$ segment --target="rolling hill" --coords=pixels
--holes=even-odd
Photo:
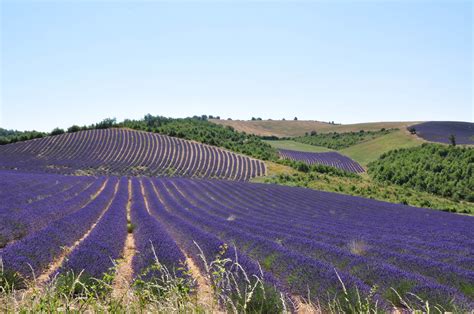
[[[233,180],[245,180],[266,174],[265,164],[261,161],[216,147],[191,141],[154,133],[123,129],[106,129],[91,130],[69,133],[0,146],[0,168],[68,174],[117,175],[178,176],[218,178]]]
[[[349,157],[360,163],[361,165],[365,166],[369,163],[379,158],[382,154],[395,149],[412,147],[421,145],[424,141],[416,136],[409,134],[405,128],[392,133],[358,144],[343,149],[338,152]]]
[[[416,130],[417,135],[425,140],[435,142],[443,143],[447,144],[451,144],[450,136],[454,136],[454,139],[457,144],[470,145],[474,145],[474,123],[466,122],[444,121],[430,121],[411,126]]]
[[[351,124],[342,125],[316,121],[292,120],[258,120],[254,121],[234,120],[225,120],[211,119],[208,121],[218,124],[232,127],[238,131],[261,136],[291,137],[302,136],[315,130],[319,133],[338,132],[357,132],[361,130],[370,131],[378,131],[383,128],[388,129],[398,128],[399,129],[405,129],[410,126],[420,122],[378,122]]]
[[[132,295],[148,306],[151,298],[173,295],[175,302],[189,302],[205,289],[214,293],[219,306],[271,313],[282,312],[284,308],[297,312],[299,303],[310,291],[326,311],[336,302],[350,302],[348,295],[359,294],[371,308],[375,306],[382,310],[406,306],[407,302],[420,302],[412,295],[448,310],[468,310],[474,307],[474,297],[471,283],[474,278],[473,257],[473,217],[404,205],[398,197],[408,195],[416,199],[425,194],[400,187],[392,189],[386,184],[374,185],[366,179],[367,175],[340,175],[314,171],[302,172],[268,160],[269,172],[277,172],[296,185],[303,183],[306,188],[246,182],[251,179],[266,180],[267,169],[263,161],[234,153],[218,147],[156,133],[118,128],[79,131],[0,146],[0,260],[0,292],[25,289],[30,285],[51,284],[59,294],[53,302],[60,302],[66,288],[74,301],[116,300],[115,296]],[[402,129],[350,147],[355,155],[370,159],[386,149],[421,144],[421,140]],[[329,164],[338,159],[347,170],[362,171],[361,166],[334,152],[304,154],[330,157]],[[333,191],[368,196],[361,197],[314,190],[315,184],[328,184]],[[396,204],[373,200],[374,195],[383,199],[395,197]],[[225,289],[213,291],[212,286],[220,287],[223,281]]]

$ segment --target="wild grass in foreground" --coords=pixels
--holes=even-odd
[[[20,278],[4,272],[2,263],[0,269],[0,312],[5,313],[77,313],[88,312],[111,313],[289,313],[446,313],[442,307],[431,304],[412,294],[410,300],[404,300],[397,291],[393,289],[394,295],[399,298],[397,303],[403,306],[382,307],[378,301],[377,286],[373,287],[368,295],[363,296],[357,291],[348,291],[341,279],[342,294],[328,295],[323,303],[320,299],[311,300],[310,293],[304,298],[281,293],[274,287],[263,282],[262,277],[256,276],[249,277],[240,264],[219,254],[213,261],[209,262],[201,255],[206,267],[205,278],[212,290],[213,295],[203,303],[199,298],[197,291],[198,287],[191,274],[168,269],[156,258],[155,263],[135,280],[123,295],[113,296],[114,267],[100,279],[85,277],[83,273],[67,273],[56,277],[44,284],[39,284],[34,280],[25,284]],[[463,313],[467,311],[453,309],[451,313]],[[148,273],[154,273],[155,277],[149,277]],[[23,288],[17,289],[20,284]]]

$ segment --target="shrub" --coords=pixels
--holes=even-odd
[[[63,134],[65,133],[63,129],[59,128],[56,128],[52,130],[50,134],[52,135],[50,136],[54,136],[58,135]]]

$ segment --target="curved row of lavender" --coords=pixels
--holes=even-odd
[[[417,135],[422,138],[428,141],[444,143],[451,144],[450,136],[454,135],[457,144],[467,144],[474,145],[474,123],[466,122],[442,121],[431,121],[411,126],[411,128],[415,128]]]
[[[105,130],[90,130],[38,139],[0,146],[0,169],[18,169],[30,171],[67,174],[93,174],[97,175],[176,176],[211,178],[246,181],[254,177],[264,175],[266,171],[264,162],[216,147],[195,142],[153,133],[124,129],[107,129]]]
[[[230,258],[237,254],[240,263],[250,273],[260,273],[257,261],[262,265],[265,279],[283,291],[306,296],[309,288],[312,296],[324,298],[328,291],[341,291],[338,275],[349,289],[356,288],[365,295],[375,283],[378,287],[376,298],[384,305],[397,301],[390,288],[394,288],[406,298],[410,298],[409,291],[433,303],[449,307],[451,302],[466,309],[474,308],[472,289],[474,278],[474,218],[426,209],[416,208],[345,195],[284,186],[225,181],[178,178],[97,178],[101,186],[100,191],[94,193],[92,188],[82,187],[83,191],[90,191],[89,202],[83,202],[82,192],[63,201],[79,204],[63,216],[46,215],[48,222],[41,228],[33,229],[21,238],[10,241],[0,252],[6,271],[14,271],[31,278],[31,268],[37,275],[48,270],[49,265],[64,253],[64,246],[74,248],[58,271],[85,269],[85,273],[97,276],[108,271],[114,259],[121,256],[125,244],[127,200],[131,201],[131,222],[137,227],[133,234],[138,248],[132,264],[136,277],[153,262],[154,255],[150,247],[150,240],[154,245],[158,259],[173,268],[181,267],[185,252],[200,263],[195,240],[209,259],[215,256],[223,243],[234,244],[227,253]],[[5,175],[0,170],[0,185],[17,187],[17,182],[29,182],[25,178],[31,178],[32,185],[38,185],[38,175],[17,173]],[[44,174],[43,181],[51,183],[56,182],[58,196],[71,188],[67,177]],[[33,210],[27,202],[19,202],[15,211],[26,213]],[[53,209],[41,200],[37,200],[44,207],[35,209],[47,213]],[[77,177],[78,183],[89,184],[91,177]],[[23,187],[27,199],[29,188],[26,183]],[[100,262],[90,263],[92,256]]]
[[[310,164],[320,164],[337,168],[347,171],[357,173],[361,173],[365,171],[363,167],[355,161],[346,156],[340,154],[336,152],[323,152],[319,153],[307,152],[296,151],[283,149],[279,149],[279,153],[281,158],[288,159],[296,161],[301,161]]]

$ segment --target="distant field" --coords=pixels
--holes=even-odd
[[[424,140],[414,135],[409,134],[407,130],[404,128],[398,131],[370,140],[339,150],[338,152],[356,161],[365,167],[368,163],[377,159],[382,154],[394,149],[412,147],[422,144]],[[304,152],[317,152],[315,153],[334,151],[328,148],[301,143],[291,140],[270,140],[266,142],[278,149],[283,149],[294,150]]]
[[[331,149],[319,146],[317,146],[301,143],[291,140],[266,140],[263,142],[265,142],[278,149],[283,149],[300,151],[305,152],[327,152],[332,151]]]
[[[283,150],[283,149],[279,151],[281,158],[296,161],[303,162],[309,165],[321,165],[333,167],[349,172],[360,173],[364,172],[365,170],[362,166],[353,160],[344,155],[340,154],[337,152],[323,152],[319,153],[309,152],[305,152],[290,150]]]
[[[400,130],[374,139],[369,141],[365,142],[340,150],[339,152],[355,160],[364,166],[365,166],[370,162],[376,160],[380,155],[393,149],[413,147],[422,144],[423,140],[415,136],[409,134],[404,128]]]
[[[419,137],[432,142],[437,142],[447,144],[451,144],[450,138],[451,134],[455,136],[455,140],[457,144],[468,145],[474,145],[474,123],[467,122],[445,121],[431,121],[418,124],[412,127],[416,129],[416,133]]]
[[[333,125],[325,122],[313,121],[306,121],[300,120],[296,121],[292,120],[269,120],[253,121],[231,120],[220,120],[212,119],[211,122],[227,126],[232,126],[235,130],[252,134],[263,136],[292,137],[305,135],[306,132],[316,131],[321,133],[336,132],[347,132],[364,130],[369,131],[379,130],[382,128],[388,129],[393,128],[405,129],[409,126],[420,122],[376,122],[352,124],[340,125]]]

